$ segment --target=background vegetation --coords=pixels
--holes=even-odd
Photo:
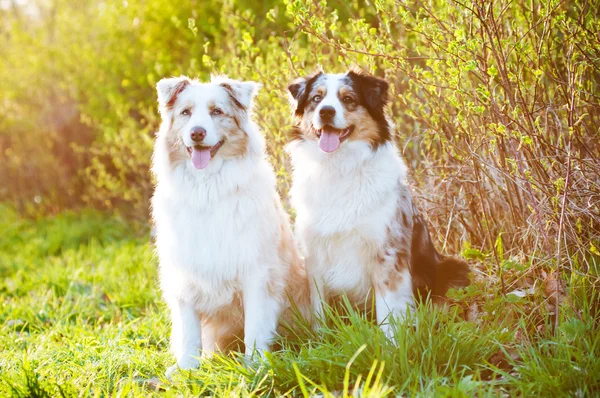
[[[2,0],[0,12],[0,201],[7,204],[0,216],[7,219],[2,244],[2,346],[0,370],[10,380],[26,379],[10,391],[28,392],[27,382],[71,381],[76,390],[85,384],[71,366],[78,364],[103,386],[88,392],[123,392],[119,377],[140,388],[135,378],[160,374],[165,363],[164,309],[157,305],[154,265],[145,233],[152,185],[149,167],[154,133],[159,123],[154,85],[163,76],[185,74],[206,79],[212,71],[265,84],[257,99],[256,119],[267,138],[269,154],[278,173],[280,192],[285,199],[289,185],[288,162],[283,150],[291,120],[285,89],[289,81],[320,66],[339,73],[354,64],[391,81],[393,94],[390,112],[397,126],[397,143],[409,165],[418,205],[428,216],[440,248],[473,260],[475,286],[455,294],[457,317],[443,313],[416,319],[424,324],[439,323],[441,342],[457,348],[456,361],[441,365],[442,347],[436,350],[418,334],[401,337],[415,359],[388,357],[369,345],[349,372],[351,384],[364,382],[375,360],[387,362],[376,388],[430,392],[444,384],[452,394],[476,389],[493,394],[502,389],[524,393],[554,391],[576,394],[598,391],[598,311],[600,224],[600,4],[598,0],[340,1],[271,0],[264,2],[225,0],[174,2],[163,0],[128,1]],[[280,392],[315,388],[299,374],[330,390],[343,390],[345,366],[361,344],[341,350],[343,334],[323,337],[321,346],[290,342],[289,351],[255,374],[223,358],[177,387],[189,392],[207,385],[206,375],[212,369],[209,391],[222,392],[242,384],[239,391]],[[371,345],[378,330],[350,316],[349,336],[367,336]],[[131,292],[106,293],[121,299],[105,301],[102,295],[125,279],[131,281]],[[111,343],[132,354],[106,353]],[[87,350],[76,356],[76,347],[97,347],[94,356]],[[52,341],[69,342],[61,355]],[[482,339],[481,347],[469,339],[475,335]],[[318,375],[317,369],[326,369],[330,377]],[[103,269],[84,277],[87,269]]]

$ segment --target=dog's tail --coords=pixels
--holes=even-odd
[[[413,290],[416,298],[424,299],[430,294],[434,302],[442,300],[450,288],[457,287],[464,287],[470,284],[469,275],[470,269],[468,265],[464,260],[443,256],[435,249],[428,230],[426,222],[420,214],[414,208],[413,223],[413,231],[411,251],[411,271],[413,283]]]
[[[467,263],[463,260],[455,258],[446,258],[441,262],[436,264],[436,271],[435,280],[432,291],[433,295],[438,296],[445,296],[448,290],[453,287],[463,287],[468,286],[470,282],[469,277],[470,269]]]

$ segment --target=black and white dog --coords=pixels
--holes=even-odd
[[[293,82],[288,88],[294,100],[297,124],[293,131],[293,139],[287,148],[293,163],[293,183],[291,199],[297,213],[296,230],[300,246],[304,252],[308,277],[312,287],[311,298],[316,314],[322,313],[322,300],[343,293],[357,305],[374,292],[377,319],[388,337],[392,337],[388,317],[402,318],[413,304],[417,292],[442,298],[450,287],[468,285],[469,267],[464,261],[443,256],[435,250],[424,220],[417,212],[407,181],[407,169],[393,141],[393,125],[386,116],[385,109],[388,98],[388,83],[384,80],[358,71],[350,71],[344,74],[327,74],[320,72]]]

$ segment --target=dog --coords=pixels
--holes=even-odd
[[[459,287],[468,285],[469,267],[464,261],[443,256],[435,250],[425,221],[416,208],[407,181],[407,169],[393,141],[394,128],[385,111],[388,100],[388,83],[383,79],[355,70],[342,74],[327,74],[320,71],[312,75],[300,78],[288,86],[296,122],[292,132],[292,138],[286,149],[290,155],[293,169],[292,175],[291,202],[296,211],[295,228],[301,250],[304,254],[314,312],[320,317],[323,312],[323,302],[334,296],[344,294],[355,304],[363,303],[374,294],[376,319],[387,336],[393,339],[390,318],[402,320],[415,303],[415,297],[443,297],[450,287]]]
[[[308,280],[291,231],[288,215],[283,209],[276,188],[276,179],[272,167],[266,159],[264,139],[252,119],[252,101],[259,87],[258,83],[238,81],[216,76],[206,83],[184,77],[161,79],[156,86],[162,123],[155,142],[152,170],[157,182],[152,201],[152,214],[156,232],[156,249],[159,261],[160,285],[172,319],[171,346],[177,362],[166,371],[169,377],[177,368],[188,369],[199,367],[199,356],[209,356],[216,350],[226,350],[231,342],[243,336],[246,355],[268,350],[282,314],[289,309],[291,300],[310,309]]]

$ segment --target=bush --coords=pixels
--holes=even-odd
[[[510,265],[512,255],[523,261],[553,260],[557,265],[583,268],[600,237],[600,183],[599,100],[600,66],[598,1],[486,1],[448,2],[439,0],[398,2],[390,0],[339,2],[295,0],[273,1],[258,5],[248,1],[195,1],[174,5],[164,0],[87,2],[53,1],[39,3],[39,17],[29,17],[20,10],[3,10],[0,41],[5,58],[0,67],[2,98],[0,104],[1,198],[17,202],[25,209],[41,209],[30,204],[35,196],[45,211],[83,204],[115,209],[144,220],[152,187],[149,166],[154,131],[159,127],[153,85],[163,76],[186,74],[206,79],[212,71],[265,84],[257,99],[256,118],[267,138],[269,154],[278,172],[280,193],[285,197],[289,186],[288,163],[282,150],[291,120],[285,89],[291,78],[311,72],[317,65],[338,72],[354,64],[388,79],[392,85],[391,113],[397,126],[398,144],[411,169],[419,206],[427,213],[444,248],[453,251],[477,249],[492,257],[499,270]]]

